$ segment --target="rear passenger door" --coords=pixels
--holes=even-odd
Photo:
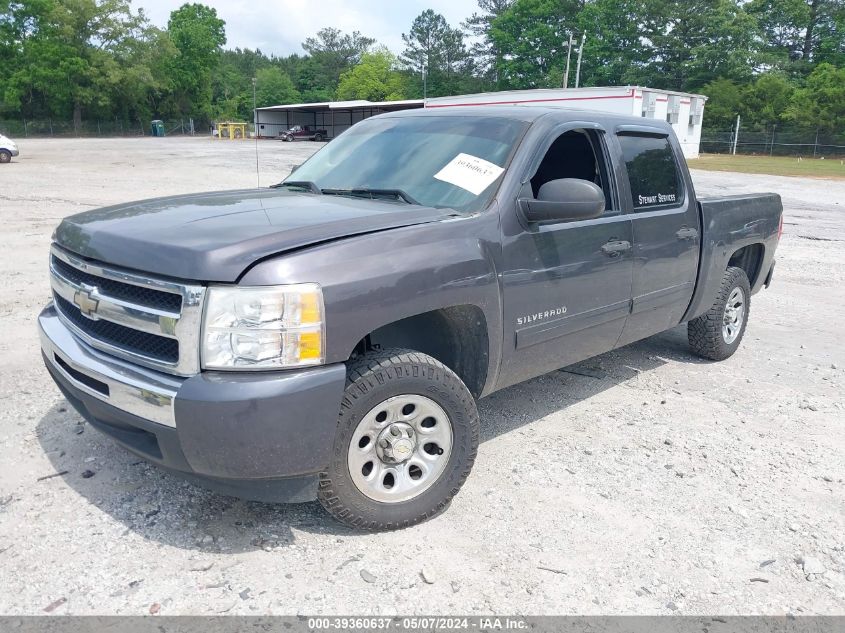
[[[679,323],[690,302],[695,286],[700,248],[700,220],[691,183],[685,176],[687,172],[682,167],[683,158],[677,143],[662,129],[639,128],[619,129],[617,135],[627,176],[620,185],[620,190],[625,190],[623,204],[633,227],[633,297],[631,310],[618,345],[624,345],[673,327]]]

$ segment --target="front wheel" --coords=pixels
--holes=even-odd
[[[11,153],[6,150],[0,150],[0,163],[10,163],[12,158],[12,157]]]
[[[475,459],[479,438],[478,414],[473,397],[457,375],[431,356],[408,350],[393,349],[365,355],[350,364],[331,461],[327,470],[320,475],[319,501],[336,519],[350,526],[370,530],[391,530],[413,525],[441,513],[467,478]]]
[[[750,284],[746,274],[742,269],[735,267],[728,267],[724,274],[716,299],[708,312],[688,322],[688,341],[693,351],[700,356],[712,360],[723,360],[733,355],[741,343],[747,325],[750,309]]]

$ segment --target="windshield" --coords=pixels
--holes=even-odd
[[[511,154],[528,123],[505,118],[445,116],[441,117],[407,117],[368,119],[352,127],[317,153],[290,176],[286,181],[309,184],[312,191],[340,195],[361,195],[370,192],[392,192],[397,194],[391,199],[399,199],[407,203],[469,211],[479,210],[489,201]]]

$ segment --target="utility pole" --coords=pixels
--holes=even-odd
[[[738,140],[741,118],[739,114],[737,116],[732,152],[732,155],[736,155]]]
[[[580,73],[582,57],[586,35],[586,32],[582,34],[580,46],[578,52],[576,71],[575,84],[576,89],[580,86]]]
[[[572,48],[573,40],[573,36],[570,31],[569,37],[565,73],[564,77],[563,88],[568,88],[568,82],[570,67],[571,52]]]
[[[427,70],[429,64],[425,63],[422,69],[423,87],[423,99],[425,103],[427,96]]]
[[[253,124],[254,131],[255,153],[256,174],[257,180],[257,188],[260,188],[260,173],[259,162],[258,139],[258,119],[256,99],[256,87],[257,81],[256,77],[252,77],[253,97],[253,110],[254,126]]]

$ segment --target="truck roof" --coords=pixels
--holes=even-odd
[[[505,105],[481,106],[468,104],[466,105],[431,107],[391,112],[378,115],[379,118],[390,118],[456,116],[502,118],[531,122],[547,116],[554,117],[558,122],[577,121],[594,121],[599,123],[617,125],[636,125],[671,130],[671,126],[663,120],[621,115],[604,111],[550,106],[524,105],[504,106]]]

